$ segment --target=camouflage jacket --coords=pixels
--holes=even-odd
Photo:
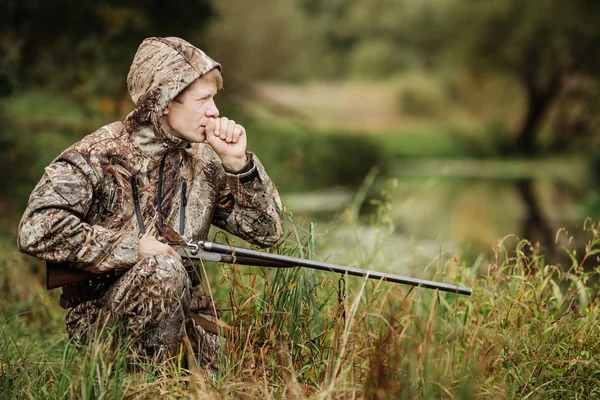
[[[250,163],[243,173],[226,173],[215,151],[206,143],[192,143],[166,134],[161,128],[157,115],[183,88],[180,82],[190,83],[208,69],[220,66],[186,42],[175,38],[154,38],[152,45],[172,56],[166,81],[158,79],[156,74],[140,86],[140,74],[149,73],[138,66],[152,64],[141,45],[130,72],[129,89],[138,107],[124,122],[116,122],[101,128],[67,149],[46,168],[43,177],[33,191],[19,227],[18,246],[21,251],[51,262],[68,263],[77,268],[97,273],[126,270],[137,262],[138,242],[142,234],[134,203],[138,201],[141,221],[149,233],[157,234],[159,225],[171,227],[186,240],[206,240],[211,223],[255,244],[271,246],[281,238],[283,230],[282,209],[278,193],[257,157],[248,152]],[[145,60],[136,67],[141,52]]]

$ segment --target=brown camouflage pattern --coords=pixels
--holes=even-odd
[[[183,183],[187,182],[186,215],[182,238],[193,241],[206,240],[211,223],[252,243],[264,246],[274,245],[281,239],[283,231],[282,208],[277,191],[257,157],[247,153],[253,165],[250,171],[237,175],[226,172],[214,150],[207,143],[192,143],[166,134],[159,123],[163,109],[178,93],[202,74],[219,65],[189,43],[177,38],[152,38],[143,42],[136,55],[128,78],[128,88],[137,107],[124,122],[116,122],[101,128],[67,149],[50,164],[32,193],[19,227],[18,246],[21,251],[51,262],[66,263],[75,268],[97,273],[113,271],[124,274],[101,298],[78,305],[67,315],[67,331],[76,341],[87,343],[87,325],[93,325],[101,311],[109,313],[111,321],[123,321],[132,334],[140,336],[140,345],[153,354],[171,355],[190,324],[187,313],[193,301],[191,282],[181,263],[169,256],[158,256],[138,262],[138,242],[141,235],[136,219],[130,179],[134,177],[137,183],[144,224],[149,233],[159,237],[158,212],[162,212],[165,226],[181,233],[179,216]],[[206,363],[214,359],[216,342],[198,327],[187,329],[195,347],[212,346],[212,351],[200,356]],[[165,156],[162,210],[157,209],[158,179],[160,159]],[[254,174],[255,178],[247,183],[239,180]]]
[[[184,336],[188,337],[198,365],[204,367],[209,376],[216,376],[218,365],[218,355],[220,351],[222,338],[215,334],[207,332],[187,316],[189,312],[214,314],[213,309],[219,314],[218,306],[202,292],[202,286],[192,287],[188,274],[181,263],[170,255],[158,255],[140,261],[119,278],[101,298],[81,303],[69,311],[66,317],[66,332],[76,347],[81,348],[88,343],[104,329],[111,327],[126,327],[124,340],[131,343],[129,350],[134,357],[147,356],[163,359],[173,357],[183,350],[182,343]]]

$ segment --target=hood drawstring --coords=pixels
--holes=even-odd
[[[187,205],[187,198],[186,194],[187,184],[184,180],[182,187],[180,205],[180,236],[184,236],[185,222],[185,209]]]
[[[136,216],[140,231],[142,235],[146,235],[146,230],[144,224],[140,206],[139,201],[138,190],[135,176],[132,175],[130,181],[131,179],[132,192],[134,203]]]
[[[166,158],[169,153],[165,153],[162,158],[159,167],[158,190],[157,202],[158,224],[160,228],[164,228],[164,223],[162,215],[162,208],[163,182],[164,170]],[[135,176],[131,176],[131,181],[132,191],[134,203],[136,218],[139,226],[140,232],[144,235],[146,231],[141,210],[139,199],[137,184]],[[186,182],[183,182],[182,186],[180,202],[180,235],[184,235],[185,221],[185,210],[187,203],[187,186]]]
[[[164,227],[163,226],[162,207],[162,198],[163,180],[164,170],[166,158],[169,153],[165,153],[162,158],[160,162],[159,172],[158,185],[157,209],[158,215],[158,223],[160,228]]]

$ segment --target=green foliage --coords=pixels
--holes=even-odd
[[[35,125],[46,128],[54,128],[72,130],[79,128],[86,130],[94,129],[95,124],[102,124],[107,118],[98,111],[94,111],[79,103],[73,97],[66,95],[58,95],[52,91],[34,90],[22,92],[5,100],[5,107],[7,112],[12,118],[11,122],[17,126],[30,125]]]
[[[16,71],[15,64],[17,56],[14,50],[0,38],[0,99],[7,96],[13,92],[17,85]]]
[[[600,29],[597,24],[600,8],[597,3],[584,0],[572,1],[568,3],[557,0],[538,0],[529,2],[497,0],[485,2],[474,0],[457,0],[453,9],[454,32],[458,37],[457,44],[465,46],[471,65],[503,70],[520,78],[524,84],[532,84],[541,89],[546,86],[555,74],[577,72],[596,74],[600,65],[600,58],[595,54],[588,53],[600,39]]]
[[[409,68],[428,67],[435,63],[443,46],[442,23],[448,1],[442,0],[413,1],[409,0],[340,0],[324,2],[316,2],[312,0],[299,1],[311,22],[311,28],[317,31],[324,42],[323,50],[317,57],[326,61],[317,67],[316,75],[337,79],[352,76],[357,76],[368,79],[388,77]]]
[[[226,96],[248,95],[256,81],[280,79],[306,81],[318,79],[339,80],[355,79],[368,80],[388,79],[415,69],[427,71],[427,76],[455,76],[467,69],[491,80],[490,76],[502,76],[519,84],[518,92],[498,97],[503,88],[497,87],[474,103],[490,102],[497,112],[481,125],[500,124],[508,137],[515,128],[532,137],[542,129],[552,132],[552,143],[543,145],[537,136],[523,141],[532,152],[579,150],[597,133],[598,95],[582,89],[597,84],[600,59],[594,50],[600,38],[597,21],[600,11],[594,2],[579,0],[566,3],[556,0],[510,1],[440,0],[338,0],[332,1],[296,0],[289,2],[269,0],[258,7],[251,1],[225,1],[199,0],[173,5],[153,0],[143,2],[106,0],[80,5],[68,0],[50,2],[6,0],[0,6],[0,95],[40,86],[68,94],[91,109],[99,107],[116,117],[122,117],[129,103],[124,82],[135,49],[144,37],[160,35],[179,35],[201,46],[224,65]],[[433,80],[427,86],[421,82],[398,90],[397,100],[405,115],[448,121],[448,102],[455,106],[465,98],[456,87],[448,94],[447,82]],[[473,111],[472,105],[459,103],[466,111]],[[521,120],[518,128],[514,126],[513,119]],[[510,141],[501,139],[502,146]]]
[[[259,8],[253,0],[224,0],[214,2],[216,16],[207,29],[206,51],[223,66],[226,93],[240,94],[249,92],[258,80],[271,80],[281,75],[292,75],[289,70],[294,68],[293,63],[302,58],[310,44],[304,40],[309,31],[305,29],[302,18],[293,2],[283,2],[275,0],[263,0]]]
[[[537,139],[542,122],[547,120],[549,110],[559,97],[563,97],[562,108],[587,102],[584,92],[578,89],[577,81],[584,79],[594,82],[599,81],[600,57],[592,50],[600,41],[600,29],[597,22],[600,17],[599,3],[579,0],[566,3],[559,0],[511,1],[497,0],[484,2],[473,0],[456,0],[449,19],[451,46],[448,46],[462,63],[483,76],[498,72],[514,78],[520,82],[527,99],[525,114],[519,133],[516,150],[526,154],[539,153],[540,148]],[[559,140],[566,133],[558,130]]]
[[[71,0],[60,0],[49,2],[33,0],[4,0],[0,6],[0,38],[10,53],[16,55],[13,73],[18,76],[21,87],[49,86],[57,90],[69,92],[73,90],[84,99],[89,96],[107,95],[118,96],[125,88],[125,78],[135,51],[143,39],[150,36],[183,36],[194,42],[202,39],[202,29],[213,13],[207,0],[199,0],[169,4],[162,1],[148,0],[141,3],[133,0],[121,1],[105,0],[79,4]]]
[[[397,51],[397,45],[387,38],[365,38],[359,40],[353,48],[353,50],[348,56],[348,73],[351,77],[366,80],[375,80],[385,78],[397,73],[399,65],[405,68],[416,63],[415,57],[411,60],[409,55]],[[393,58],[389,56],[398,53],[401,54]]]
[[[255,152],[265,166],[274,182],[284,191],[312,190],[337,186],[355,187],[359,185],[372,167],[379,167],[385,171],[389,164],[389,155],[374,137],[363,134],[345,134],[340,132],[322,131],[296,126],[279,124],[253,119],[244,124],[248,130],[254,133],[248,149]]]
[[[0,240],[0,273],[6,279],[0,282],[0,305],[4,311],[0,332],[0,390],[12,398],[116,398],[180,397],[311,398],[365,397],[376,398],[576,398],[597,396],[600,382],[600,366],[595,356],[600,335],[596,327],[600,312],[596,296],[598,273],[597,256],[600,252],[600,225],[587,220],[584,228],[588,238],[580,255],[574,250],[568,251],[573,264],[563,267],[547,265],[528,241],[520,241],[513,252],[506,249],[510,237],[500,241],[486,269],[482,256],[469,268],[454,260],[440,265],[433,279],[463,284],[475,288],[471,298],[347,277],[345,291],[337,276],[300,269],[276,270],[230,266],[209,269],[208,280],[223,303],[228,296],[230,307],[224,317],[234,328],[227,340],[221,372],[214,388],[209,385],[200,370],[185,368],[185,354],[169,365],[154,365],[149,361],[139,360],[129,368],[124,347],[108,347],[105,340],[98,340],[79,353],[62,337],[62,312],[57,305],[57,296],[40,288],[41,277],[33,273],[40,264],[16,253],[7,239]],[[286,246],[279,248],[281,253],[315,259],[318,248],[313,228],[292,227]],[[372,219],[374,226],[388,231],[385,207]],[[369,261],[353,259],[348,264],[368,267]],[[355,251],[348,247],[348,258]]]
[[[391,155],[395,158],[447,158],[470,157],[477,154],[479,151],[477,142],[471,141],[469,136],[453,128],[442,126],[429,126],[425,126],[408,129],[382,133],[377,136],[377,142]]]
[[[452,103],[443,89],[443,85],[430,77],[427,77],[421,74],[412,74],[397,84],[397,102],[400,110],[403,115],[418,117],[437,117],[446,109],[452,106]]]
[[[0,143],[5,152],[0,162],[0,169],[12,172],[6,175],[0,183],[3,200],[12,202],[20,207],[24,206],[34,185],[39,181],[45,167],[67,147],[87,134],[92,132],[104,123],[103,117],[97,113],[92,113],[71,99],[39,91],[33,91],[14,96],[0,105],[5,112],[0,112]]]

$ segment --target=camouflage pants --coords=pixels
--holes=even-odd
[[[132,341],[132,351],[161,359],[169,358],[176,355],[186,336],[189,340],[198,364],[202,367],[207,367],[212,373],[216,372],[221,341],[220,337],[205,330],[188,317],[188,312],[211,313],[210,301],[203,294],[201,286],[192,287],[191,281],[184,266],[171,255],[157,255],[140,261],[116,281],[100,298],[82,303],[70,310],[66,317],[66,329],[68,335],[78,347],[88,344],[97,330],[118,326],[126,333],[126,337]]]

